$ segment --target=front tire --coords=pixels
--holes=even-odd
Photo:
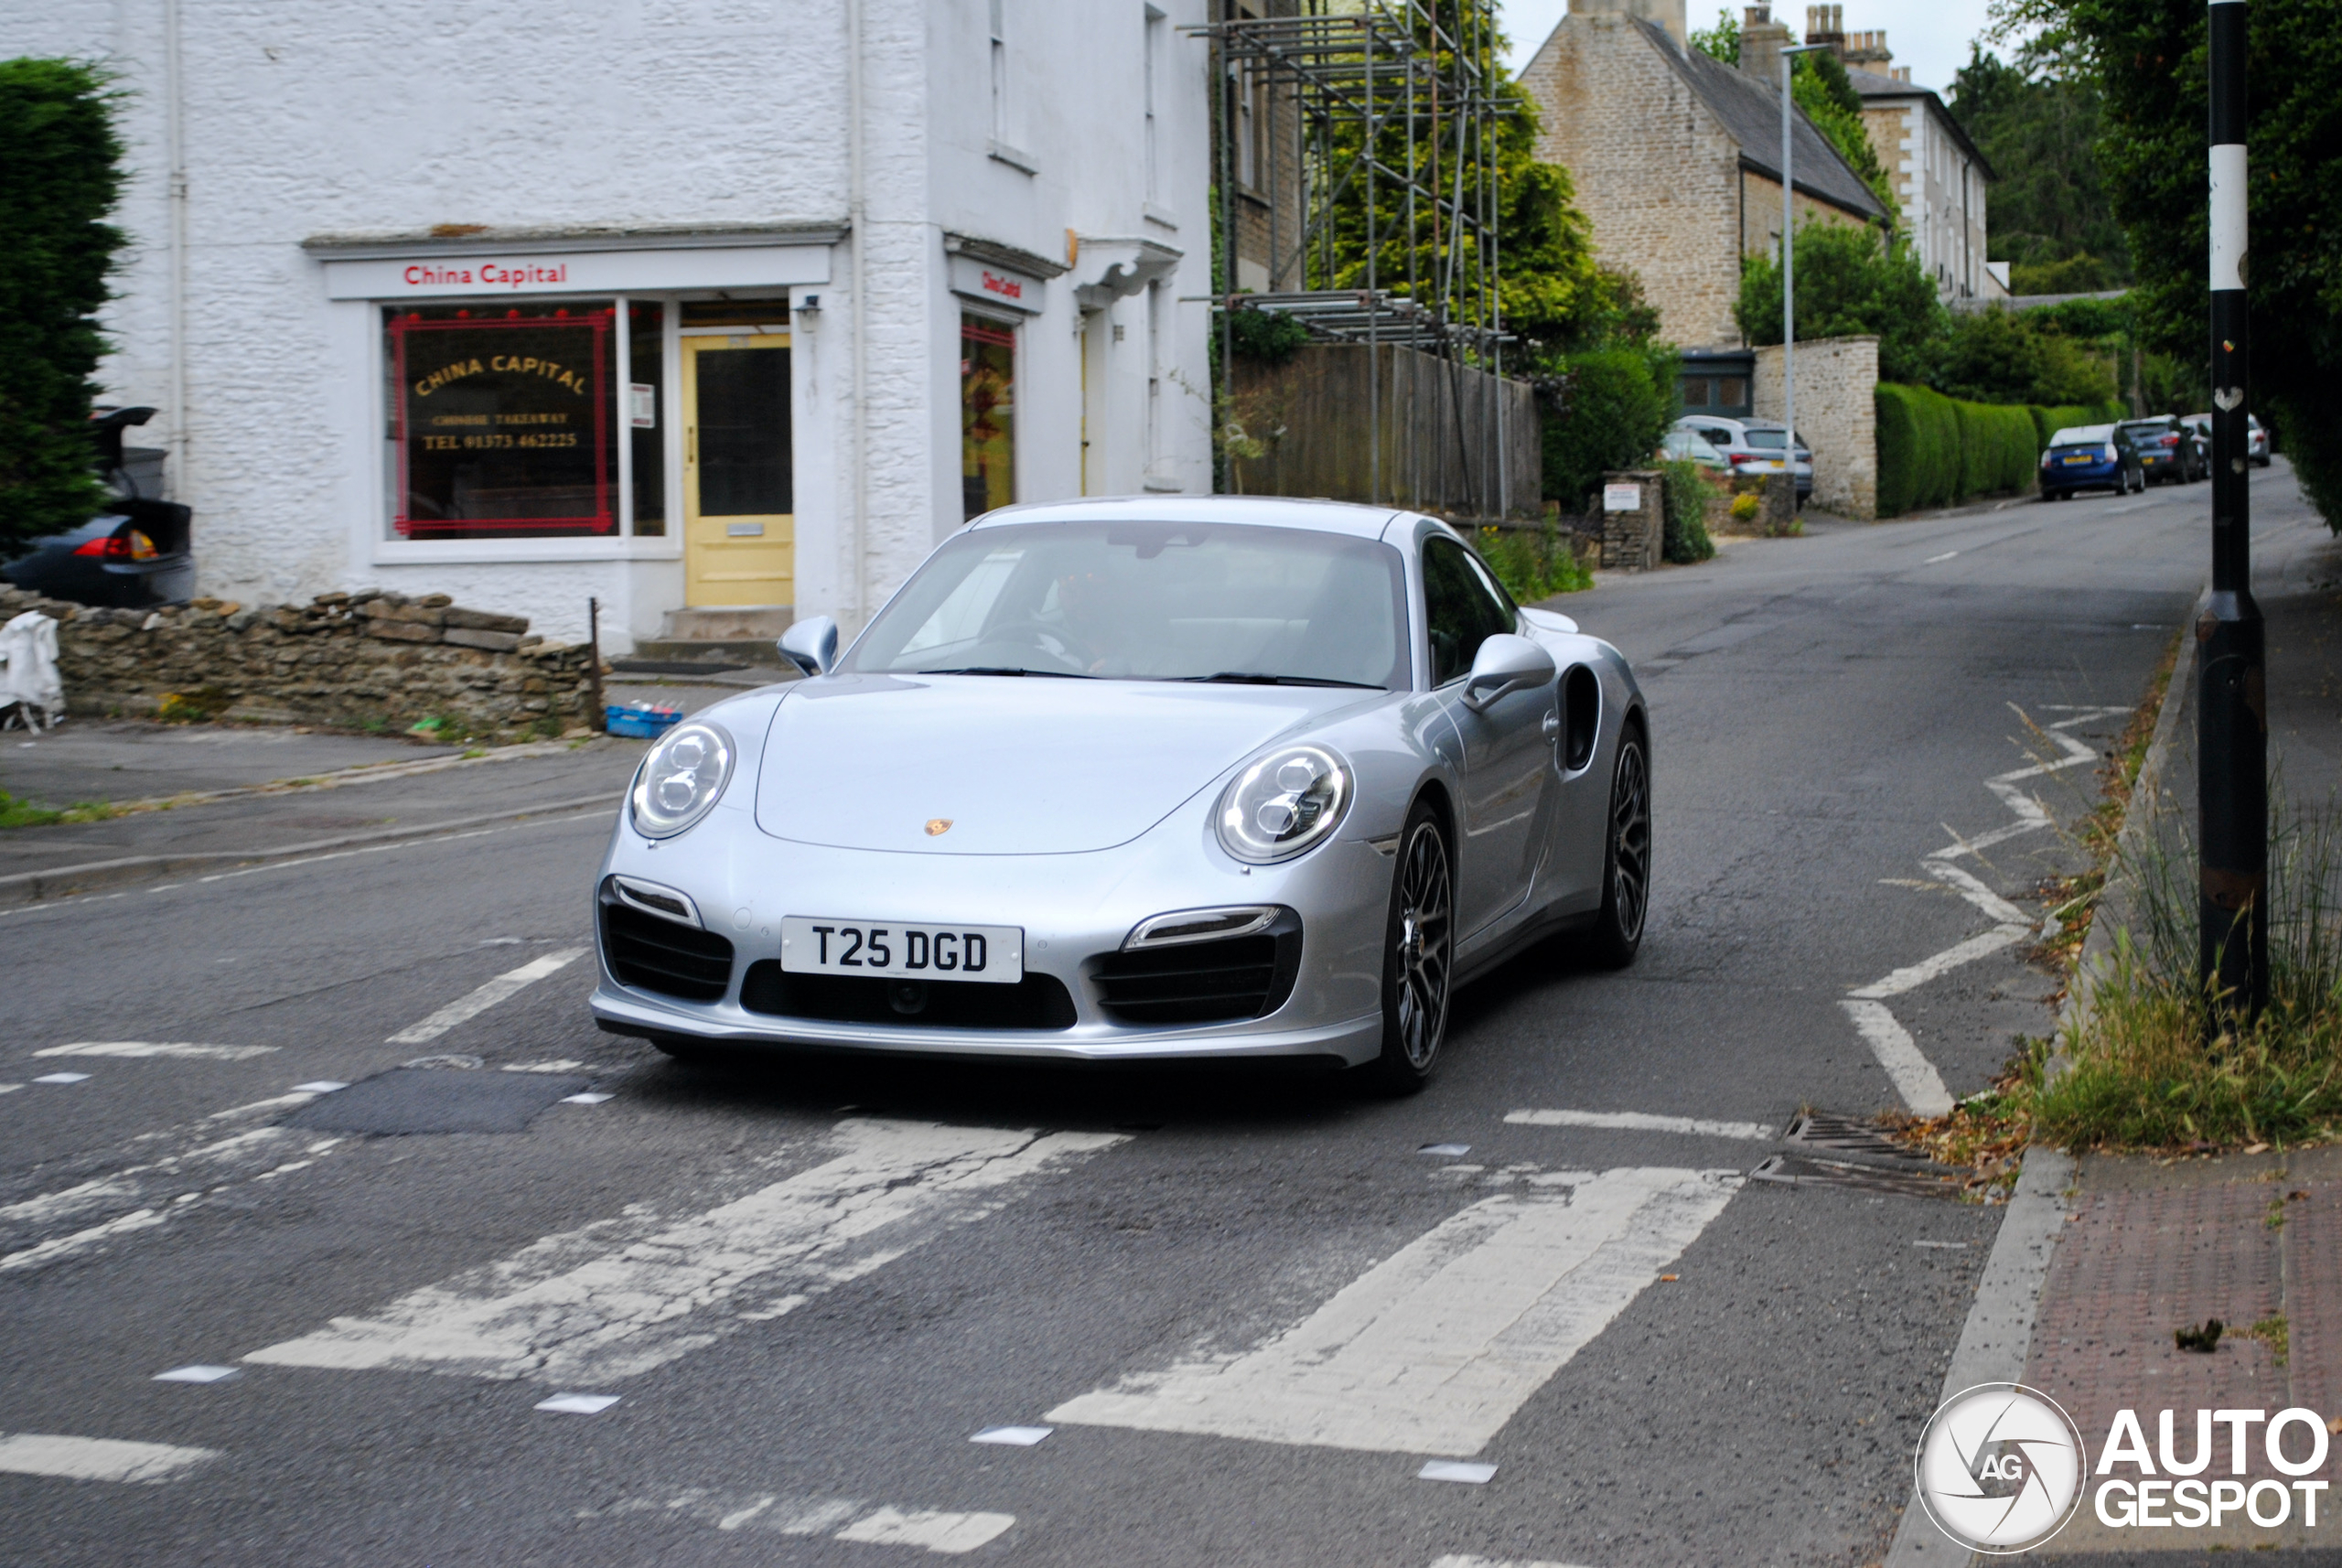
[[[1638,954],[1647,918],[1650,885],[1652,834],[1649,761],[1642,736],[1630,726],[1621,736],[1607,822],[1603,898],[1589,945],[1590,957],[1598,966],[1616,969],[1629,966]]]
[[[1435,810],[1427,801],[1418,800],[1402,831],[1387,922],[1382,983],[1383,1037],[1380,1054],[1364,1069],[1377,1090],[1393,1095],[1416,1093],[1430,1080],[1439,1058],[1448,1017],[1453,963],[1453,875],[1448,843]]]

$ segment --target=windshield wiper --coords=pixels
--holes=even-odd
[[[920,670],[913,672],[924,675],[948,674],[1016,677],[1030,676],[1071,679],[1094,679],[1098,677],[1082,672],[1028,669],[1021,667],[1000,667],[971,666]]]
[[[1324,678],[1236,671],[1225,671],[1208,675],[1176,678],[1184,682],[1205,683],[1233,683],[1385,690],[1378,684]]]

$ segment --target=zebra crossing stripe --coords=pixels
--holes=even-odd
[[[1738,1172],[1623,1167],[1568,1187],[1493,1196],[1455,1215],[1347,1286],[1298,1326],[1241,1358],[1188,1362],[1066,1402],[1045,1414],[1046,1422],[1191,1433],[1287,1444],[1457,1457],[1477,1454],[1561,1367],[1604,1329],[1724,1208],[1742,1181]]]
[[[246,1362],[347,1369],[396,1369],[538,1380],[578,1388],[607,1384],[667,1363],[748,1322],[776,1318],[835,1285],[873,1272],[950,1228],[985,1218],[1008,1203],[1023,1184],[1126,1140],[1125,1134],[1050,1133],[854,1118],[834,1130],[847,1147],[835,1159],[681,1222],[627,1217],[547,1237],[509,1258],[414,1292],[367,1317],[335,1318],[323,1329],[247,1354]]]

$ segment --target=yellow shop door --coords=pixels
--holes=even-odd
[[[745,333],[685,337],[682,342],[685,430],[684,526],[688,606],[793,605],[794,546],[789,334]]]

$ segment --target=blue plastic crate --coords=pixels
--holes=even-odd
[[[639,738],[655,738],[684,717],[683,709],[661,707],[646,703],[607,704],[606,711],[607,733],[612,736]]]

